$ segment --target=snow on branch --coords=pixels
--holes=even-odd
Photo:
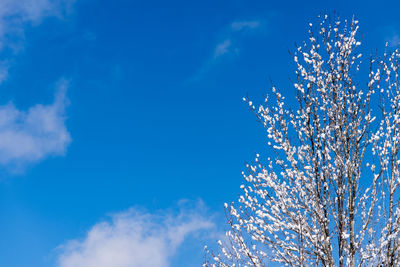
[[[245,100],[267,130],[268,145],[275,153],[266,159],[261,159],[258,154],[253,164],[247,166],[247,171],[243,172],[245,183],[237,203],[226,204],[227,218],[230,229],[224,242],[219,242],[219,253],[208,251],[204,266],[266,266],[270,261],[290,266],[398,266],[400,258],[399,252],[400,238],[400,160],[398,155],[400,144],[400,99],[399,76],[400,54],[398,50],[389,53],[387,47],[382,58],[371,59],[369,71],[363,84],[359,82],[361,58],[358,48],[361,44],[357,37],[358,21],[354,18],[349,21],[323,16],[316,27],[310,24],[308,40],[294,50],[293,59],[296,66],[294,86],[297,92],[298,108],[288,107],[283,96],[278,89],[272,87],[272,97],[266,99],[265,104],[257,107],[251,101]]]

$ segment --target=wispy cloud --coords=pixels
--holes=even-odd
[[[65,125],[65,108],[67,103],[66,92],[68,85],[67,80],[63,80],[58,83],[55,98],[53,103],[49,105],[44,105],[38,104],[25,111],[17,109],[12,102],[0,107],[0,165],[18,170],[27,164],[34,163],[52,155],[57,155],[64,154],[67,147],[71,140],[70,135]]]
[[[218,41],[214,46],[213,53],[203,64],[192,77],[190,77],[188,81],[197,81],[217,63],[226,58],[233,55],[239,55],[241,48],[241,44],[243,40],[246,36],[245,33],[250,33],[254,31],[263,27],[262,21],[258,20],[237,20],[239,21],[234,21],[226,26]]]
[[[396,33],[393,33],[391,36],[386,39],[389,46],[391,47],[395,47],[400,46],[400,35]]]
[[[61,253],[58,260],[58,267],[140,267],[144,266],[149,267],[165,267],[170,266],[171,257],[175,254],[180,245],[184,243],[188,236],[207,230],[208,231],[214,227],[213,223],[201,213],[197,207],[194,209],[183,209],[178,213],[169,212],[149,213],[139,211],[133,208],[127,211],[112,215],[110,221],[103,221],[98,223],[91,228],[83,240],[73,240],[60,247]]]
[[[220,43],[216,46],[214,54],[214,58],[217,58],[226,54],[230,52],[230,48],[232,44],[230,39],[227,39]]]
[[[240,32],[251,31],[260,27],[261,26],[261,22],[257,20],[244,20],[240,21],[235,21],[231,23],[229,28],[226,33],[223,37],[222,41],[218,42],[216,46],[215,45],[214,59],[220,58],[222,56],[227,55],[233,52],[238,53],[240,40],[241,39]]]
[[[33,24],[39,24],[44,18],[55,16],[60,18],[69,11],[75,0],[2,0],[0,3],[0,35],[4,38],[5,34],[12,32],[21,32],[21,27],[28,23]]]
[[[14,55],[23,49],[25,36],[25,28],[28,26],[35,26],[40,24],[45,18],[52,17],[57,17],[62,18],[70,9],[75,0],[0,0],[0,54],[3,59],[0,63],[0,82],[4,81],[8,75],[8,71],[12,57],[3,54],[4,51],[10,51]]]

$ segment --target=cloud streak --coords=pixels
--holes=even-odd
[[[249,21],[236,21],[231,24],[231,27],[232,31],[239,31],[247,29],[255,29],[259,27],[260,27],[261,24],[260,21],[256,20],[251,20]]]
[[[73,240],[60,247],[61,253],[58,259],[57,267],[166,267],[170,266],[170,261],[180,246],[184,243],[188,236],[201,233],[214,227],[214,224],[202,214],[198,212],[198,207],[192,210],[183,209],[177,214],[172,212],[166,213],[152,213],[141,212],[133,208],[131,209],[111,216],[111,221],[103,221],[98,223],[91,228],[83,240]]]
[[[57,92],[53,103],[49,105],[44,105],[38,104],[28,109],[27,111],[19,110],[11,103],[0,106],[0,165],[8,167],[17,168],[23,167],[24,165],[37,162],[51,155],[61,155],[65,153],[67,147],[71,140],[70,135],[65,126],[65,108],[67,103],[66,92],[68,85],[68,81],[62,80],[57,87]]]
[[[206,59],[202,66],[186,81],[189,82],[197,81],[202,78],[204,74],[208,72],[215,64],[228,57],[234,55],[238,55],[240,52],[240,45],[243,40],[245,34],[250,33],[259,28],[263,27],[263,23],[258,20],[241,20],[239,21],[234,21],[225,27],[225,33],[220,36],[219,40],[214,47],[212,56]]]

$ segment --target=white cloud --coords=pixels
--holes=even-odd
[[[166,267],[170,266],[170,260],[176,252],[180,245],[182,245],[187,237],[205,230],[209,230],[214,227],[213,223],[195,208],[191,210],[183,209],[178,214],[171,212],[150,214],[133,209],[113,215],[110,221],[103,221],[98,223],[92,227],[83,240],[73,240],[60,247],[61,253],[58,259],[58,267]]]
[[[36,105],[25,111],[19,110],[11,103],[0,106],[0,166],[10,167],[17,171],[24,165],[37,162],[51,155],[59,155],[65,153],[66,148],[71,140],[70,136],[66,128],[64,115],[66,100],[65,94],[67,85],[67,81],[63,81],[59,84],[57,93],[53,104],[49,105]],[[13,62],[13,58],[24,46],[24,37],[25,29],[30,26],[35,26],[41,23],[45,18],[52,17],[62,18],[76,0],[0,0],[0,56],[3,60],[0,61],[0,83],[8,78],[8,71]]]
[[[37,162],[48,156],[64,154],[65,150],[71,140],[70,135],[65,126],[65,108],[67,101],[66,97],[67,81],[63,80],[59,82],[54,101],[51,105],[44,105],[38,104],[30,108],[26,111],[19,110],[11,103],[0,106],[0,165],[14,167],[18,168],[26,164]]]

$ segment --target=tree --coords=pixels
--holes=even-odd
[[[292,110],[287,106],[285,98],[276,88],[272,87],[273,102],[267,97],[264,104],[257,107],[250,101],[245,99],[251,109],[266,129],[269,151],[273,151],[273,155],[264,160],[257,154],[254,164],[247,165],[247,171],[242,173],[246,183],[240,187],[243,191],[237,203],[225,204],[229,228],[226,241],[219,241],[219,254],[208,251],[204,266],[266,266],[270,261],[289,266],[398,266],[400,262],[400,160],[399,156],[400,136],[400,90],[399,76],[400,54],[398,50],[390,53],[387,45],[383,56],[372,58],[365,68],[357,51],[360,43],[357,39],[358,23],[356,19],[342,23],[336,16],[331,23],[330,16],[322,16],[316,28],[310,24],[308,40],[298,47],[292,55],[297,68],[294,86],[297,93],[298,106]],[[365,76],[364,82],[358,80],[359,76]]]

